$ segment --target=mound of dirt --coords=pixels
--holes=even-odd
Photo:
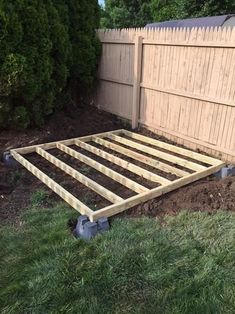
[[[229,177],[222,180],[216,178],[211,176],[211,177],[195,182],[179,189],[147,202],[139,205],[129,210],[126,214],[132,216],[146,215],[151,216],[161,216],[167,214],[176,215],[180,210],[199,211],[205,211],[211,213],[218,210],[235,211],[235,176]]]

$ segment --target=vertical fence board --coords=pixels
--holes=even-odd
[[[142,42],[143,40],[141,36],[137,36],[135,40],[135,44],[134,63],[134,75],[133,90],[133,94],[132,113],[132,127],[133,129],[137,127],[138,125],[139,115],[140,95],[140,81],[141,77],[142,57]]]
[[[220,28],[148,29],[139,29],[109,30],[99,30],[98,35],[102,43],[103,49],[98,71],[99,80],[97,86],[95,104],[101,108],[125,118],[132,120],[132,126],[136,127],[139,122],[174,141],[185,145],[193,149],[200,149],[205,152],[221,157],[225,160],[235,162],[235,28]]]

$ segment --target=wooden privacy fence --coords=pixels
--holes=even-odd
[[[102,43],[102,53],[98,73],[98,82],[95,94],[95,104],[102,109],[131,120],[134,129],[139,123],[159,134],[164,136],[178,143],[193,149],[198,149],[221,158],[228,162],[235,162],[235,26],[234,28],[178,29],[163,29],[159,30],[147,29],[99,30],[98,35]]]

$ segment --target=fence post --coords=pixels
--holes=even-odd
[[[132,114],[132,129],[134,129],[138,127],[139,114],[140,98],[140,82],[141,78],[142,58],[142,50],[143,38],[140,36],[136,36],[135,40],[134,61],[134,72],[133,93]]]

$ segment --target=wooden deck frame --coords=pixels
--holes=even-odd
[[[217,159],[204,155],[135,133],[121,129],[82,137],[14,149],[10,151],[13,157],[28,170],[81,214],[87,215],[91,221],[95,221],[101,217],[109,217],[126,210],[141,203],[169,192],[214,173],[224,166],[223,162]],[[52,164],[109,201],[112,204],[96,211],[92,210],[69,192],[30,162],[22,156],[34,152],[41,156]],[[115,180],[127,188],[134,191],[136,195],[125,199],[97,183],[67,164],[46,151],[56,148],[85,164],[95,169],[105,175],[110,179]],[[157,188],[150,189],[119,173],[106,166],[101,163],[70,147],[71,145],[75,145],[80,148],[129,171],[143,178],[161,184]],[[134,164],[137,159],[141,164],[150,166],[163,172],[177,175],[180,178],[172,181]],[[117,156],[109,152],[105,151],[105,147],[123,157],[123,158]],[[100,144],[102,149],[95,147],[92,143]],[[125,160],[124,156],[132,159],[133,163]],[[160,158],[160,161],[154,157]]]

